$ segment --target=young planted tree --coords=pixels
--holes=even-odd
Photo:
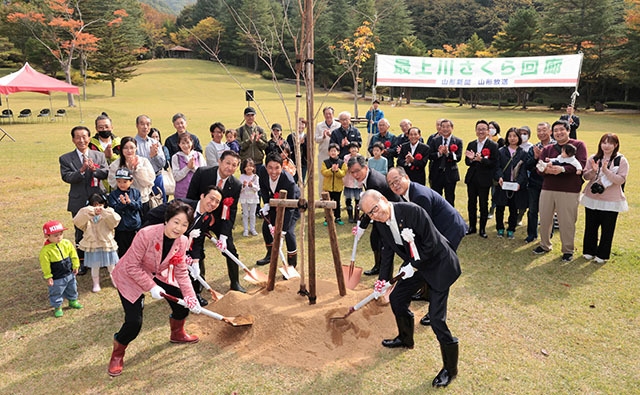
[[[95,51],[97,47],[98,37],[85,31],[89,26],[100,23],[119,24],[125,15],[123,10],[118,10],[113,13],[115,18],[110,22],[101,18],[85,22],[83,19],[78,0],[47,0],[41,4],[15,2],[16,11],[9,14],[7,20],[13,23],[20,23],[27,28],[35,40],[45,47],[58,62],[65,75],[66,82],[71,84],[71,70],[72,62],[79,56],[82,51]],[[68,94],[68,104],[71,108],[75,105],[73,94]]]

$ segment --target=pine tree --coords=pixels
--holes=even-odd
[[[504,25],[502,29],[495,37],[493,44],[495,48],[502,55],[510,57],[514,57],[533,56],[541,53],[542,39],[542,33],[540,29],[540,15],[532,8],[518,10],[510,19],[508,23]]]
[[[115,85],[116,81],[125,82],[136,76],[135,69],[137,62],[136,56],[130,42],[126,39],[126,35],[117,27],[114,27],[105,29],[98,44],[99,49],[96,55],[91,57],[90,68],[99,74],[93,78],[110,81],[112,89],[112,98],[116,95]]]

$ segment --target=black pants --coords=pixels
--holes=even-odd
[[[228,273],[228,276],[231,282],[232,283],[238,280],[238,276],[239,270],[238,266],[231,258],[224,254],[226,261]],[[233,240],[233,236],[232,234],[228,236],[226,241],[227,245],[227,250],[237,258],[239,258],[239,256]],[[211,231],[219,240],[220,237],[220,229],[214,225]],[[201,276],[204,278],[205,271],[204,268],[204,262],[200,261]]]
[[[118,245],[118,255],[121,259],[128,250],[131,245],[136,234],[136,231],[120,230],[116,229],[115,233],[114,238]]]
[[[336,192],[329,192],[330,198],[331,200],[336,202],[337,204],[336,208],[333,210],[335,219],[341,219],[341,197],[342,193],[343,192],[340,191]],[[325,220],[329,220],[326,217]]]
[[[539,200],[541,189],[535,188],[530,186],[527,190],[528,196],[528,207],[529,209],[527,217],[527,230],[528,236],[531,240],[538,238],[538,226],[539,204]]]
[[[282,231],[286,232],[285,239],[288,254],[291,255],[297,253],[297,247],[295,231],[295,226],[297,221],[292,219],[287,229],[283,228]],[[273,237],[270,232],[266,221],[263,221],[262,230],[263,237],[266,245],[269,246],[273,245]],[[279,251],[272,251],[272,253],[279,254]]]
[[[453,342],[454,340],[446,323],[446,313],[449,289],[443,292],[429,287],[429,314],[431,321],[431,327],[440,343],[448,344]],[[390,305],[395,316],[409,316],[413,317],[413,313],[409,309],[411,301],[411,297],[423,286],[426,280],[418,271],[413,277],[399,281],[390,296]]]
[[[508,199],[509,214],[508,221],[508,226],[507,230],[510,231],[515,232],[517,224],[518,210],[516,206],[515,199]],[[496,229],[499,230],[504,230],[504,215],[506,206],[497,205],[495,213]]]
[[[450,183],[444,183],[434,180],[431,184],[431,188],[437,193],[442,196],[444,196],[446,201],[451,204],[451,206],[455,207],[455,196],[456,182]]]
[[[585,227],[583,243],[583,253],[595,256],[602,259],[609,259],[610,255],[618,212],[598,210],[593,210],[585,207]],[[601,229],[600,239],[598,243],[598,232],[599,228]]]
[[[468,201],[468,212],[470,229],[476,229],[477,215],[478,208],[477,204],[479,200],[480,221],[479,228],[484,232],[488,218],[488,202],[490,186],[480,186],[472,183],[467,185]]]
[[[126,346],[137,337],[142,327],[144,302],[144,294],[139,297],[134,303],[130,302],[119,293],[121,302],[123,306],[125,314],[125,321],[120,329],[114,336],[119,343]],[[176,320],[183,320],[189,315],[189,310],[171,301],[167,301],[171,308],[172,312],[170,317]],[[165,290],[167,294],[180,298],[184,298],[179,288],[167,284],[154,278],[154,282]]]

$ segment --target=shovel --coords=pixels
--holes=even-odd
[[[200,308],[200,312],[196,314],[203,314],[210,317],[224,322],[235,327],[246,326],[250,326],[253,324],[254,320],[252,316],[245,317],[243,316],[230,317],[226,317],[201,307]],[[186,302],[182,299],[161,292],[161,296],[168,300],[176,303],[186,308],[187,308]]]
[[[385,282],[380,288],[375,290],[369,295],[354,306],[350,307],[346,315],[337,317],[332,317],[328,319],[331,321],[345,319],[354,312],[360,309],[373,300],[377,299],[385,294],[397,281],[403,277],[404,273],[400,273],[393,278],[389,282]]]
[[[300,274],[297,271],[293,266],[288,265],[287,261],[282,249],[282,245],[284,244],[284,239],[286,232],[281,232],[281,240],[279,252],[280,257],[283,263],[283,267],[278,269],[287,280],[294,278],[300,278]]]
[[[214,302],[217,301],[223,297],[224,295],[212,289],[212,288],[199,274],[197,275],[196,276],[194,270],[191,265],[188,265],[187,267],[191,276],[195,279],[206,289],[211,293]]]
[[[345,284],[347,288],[352,290],[356,288],[361,278],[363,269],[359,267],[355,267],[355,263],[357,246],[359,239],[356,235],[354,240],[350,265],[342,265],[343,275],[345,280]],[[358,227],[360,223],[358,220]]]
[[[257,285],[261,287],[266,287],[266,285],[268,278],[264,273],[258,271],[254,268],[250,269],[245,265],[236,257],[228,250],[225,250],[224,253],[226,255],[234,261],[246,274],[244,277],[244,280],[252,284]],[[211,235],[207,234],[207,237],[215,244],[217,244],[217,239]]]

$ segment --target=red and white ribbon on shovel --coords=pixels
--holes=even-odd
[[[409,228],[404,228],[401,233],[401,236],[405,241],[409,243],[411,255],[414,259],[414,260],[419,262],[420,258],[417,247],[416,247],[414,242],[415,236],[413,230]]]

